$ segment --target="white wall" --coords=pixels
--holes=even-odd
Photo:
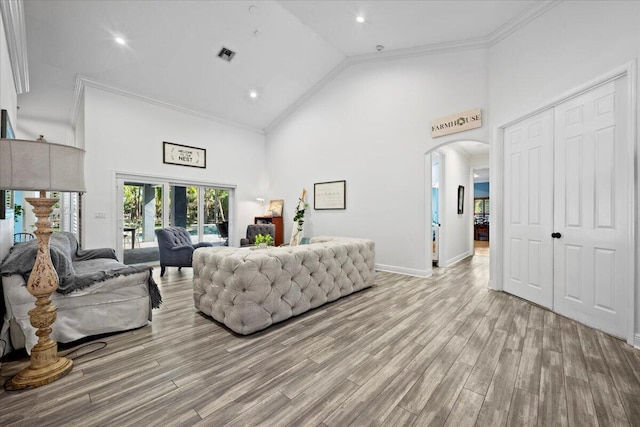
[[[640,54],[640,1],[567,1],[563,2],[493,47],[489,51],[490,103],[492,111],[492,122],[494,126],[500,126],[547,104],[561,95],[620,66],[637,59]]]
[[[252,223],[254,215],[261,213],[261,207],[255,200],[265,182],[265,137],[257,133],[227,126],[147,103],[86,86],[84,98],[84,146],[86,153],[85,171],[87,192],[83,197],[83,247],[115,247],[116,242],[117,210],[115,172],[173,178],[201,182],[236,185],[237,214],[233,231],[237,240],[243,235],[247,224]],[[207,169],[164,164],[162,154],[164,141],[207,149]],[[106,219],[95,218],[97,212],[106,213]],[[238,245],[238,241],[230,241],[230,245]]]
[[[7,110],[9,114],[14,130],[17,125],[17,96],[9,54],[4,24],[3,20],[0,20],[0,107]]]
[[[490,100],[494,129],[548,104],[561,96],[632,61],[636,62],[640,54],[640,2],[598,1],[571,1],[562,3],[491,48],[489,52]],[[640,345],[640,285],[636,283],[636,345]],[[492,204],[495,199],[493,195],[496,186],[492,186]],[[640,247],[636,247],[636,257],[640,255]],[[640,265],[640,256],[634,264]],[[636,180],[636,193],[640,190]],[[639,226],[636,214],[636,231]],[[492,256],[492,267],[496,260]]]
[[[442,210],[443,214],[440,220],[441,227],[440,236],[440,241],[445,240],[445,244],[441,246],[445,252],[440,255],[441,260],[439,265],[444,268],[473,254],[472,242],[473,202],[473,189],[471,185],[470,158],[451,146],[447,146],[439,149],[442,154],[440,158],[444,160],[443,164],[444,180],[440,187],[442,192],[442,199],[444,206]],[[458,214],[458,189],[460,185],[465,187],[464,196],[463,214]]]
[[[3,19],[0,19],[0,108],[7,110],[12,124],[15,130],[17,123],[16,117],[17,115],[17,96],[8,49]],[[13,244],[13,230],[14,222],[13,218],[0,220],[0,261],[8,254],[10,249]]]
[[[285,241],[291,235],[293,208],[303,186],[308,188],[310,204],[304,234],[367,237],[376,241],[376,262],[381,269],[425,276],[430,270],[426,260],[428,222],[425,196],[432,193],[425,186],[425,153],[437,145],[461,138],[488,141],[489,132],[487,127],[433,140],[430,135],[430,121],[436,118],[478,107],[487,110],[487,57],[485,49],[436,55],[419,56],[350,65],[267,135],[267,170],[270,181],[270,198],[285,198]],[[314,211],[313,206],[313,182],[347,180],[347,209],[343,211]]]

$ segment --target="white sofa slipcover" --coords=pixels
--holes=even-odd
[[[161,305],[161,297],[150,268],[127,266],[118,262],[112,248],[102,248],[85,250],[80,248],[74,234],[66,232],[55,232],[50,237],[49,246],[52,263],[59,277],[59,288],[49,297],[57,309],[57,319],[52,326],[51,338],[58,342],[65,343],[89,336],[132,329],[146,325],[151,319],[151,309]],[[29,311],[34,308],[35,298],[27,291],[25,282],[33,267],[38,249],[38,242],[33,240],[15,245],[0,265],[0,277],[2,282],[0,302],[1,323],[0,338],[0,355],[25,347],[28,353],[37,341],[36,330],[30,323]]]
[[[375,246],[372,240],[349,238],[316,237],[307,245],[263,249],[215,247],[198,249],[193,254],[194,288],[194,300],[196,308],[240,334],[249,334],[357,291],[372,286],[375,278],[374,262]]]
[[[52,327],[51,339],[61,343],[71,342],[89,336],[138,328],[146,325],[152,319],[152,309],[149,294],[149,278],[151,271],[148,270],[133,274],[115,277],[65,295],[55,292],[51,296],[52,304],[57,307],[57,318]],[[30,324],[29,311],[34,308],[35,299],[26,289],[24,278],[18,274],[2,278],[6,312],[4,329],[0,335],[4,341],[8,341],[4,350],[5,354],[12,350],[26,348],[28,353],[37,342],[36,329]],[[122,266],[115,260],[101,260],[101,268],[107,269],[110,264],[115,268]],[[92,260],[83,263],[91,264]]]

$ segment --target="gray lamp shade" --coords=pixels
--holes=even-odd
[[[76,147],[46,142],[12,139],[0,139],[0,189],[18,190],[86,192],[84,176],[84,161],[85,151]]]

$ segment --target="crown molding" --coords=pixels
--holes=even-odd
[[[488,35],[478,38],[432,44],[423,46],[346,57],[336,66],[280,114],[264,129],[259,129],[239,123],[225,120],[217,117],[192,110],[180,105],[160,100],[94,80],[84,76],[77,75],[74,93],[74,100],[70,121],[74,129],[79,116],[84,88],[88,86],[127,97],[217,123],[228,126],[247,130],[263,135],[270,132],[350,66],[420,56],[441,54],[445,52],[449,53],[480,49],[486,49],[501,41],[560,3],[565,0],[544,0],[535,4],[523,14],[506,23]],[[21,20],[21,27],[24,31],[23,0],[3,0],[0,4],[3,16],[7,15],[5,9],[19,9]],[[24,64],[26,73],[26,38],[23,34],[24,56]],[[28,78],[26,82],[28,92]]]
[[[2,14],[5,30],[9,55],[17,94],[29,92],[28,58],[27,56],[26,31],[23,0],[4,0],[0,2],[0,10]]]
[[[420,56],[433,55],[445,52],[449,53],[469,50],[480,49],[489,47],[489,43],[486,37],[478,38],[444,42],[421,46],[380,52],[374,53],[350,56],[346,59],[349,65],[377,62],[394,59]]]
[[[330,72],[326,74],[314,85],[296,100],[273,120],[264,130],[265,134],[267,134],[276,127],[280,123],[289,116],[309,99],[327,85],[338,75],[351,65],[347,58],[334,67]]]
[[[490,34],[482,37],[449,42],[438,43],[416,47],[346,57],[343,61],[279,115],[265,128],[265,133],[269,133],[309,99],[332,81],[338,75],[352,65],[371,63],[403,58],[438,54],[446,52],[450,53],[478,49],[487,49],[507,37],[559,4],[565,0],[543,0],[529,9],[523,14],[506,23]]]
[[[227,126],[247,130],[261,135],[265,134],[264,130],[239,123],[226,120],[190,109],[180,105],[156,99],[134,92],[91,79],[85,76],[77,75],[74,90],[74,100],[70,120],[73,128],[76,127],[85,88],[90,87],[113,93],[118,95],[127,97],[150,104],[182,113]]]
[[[352,65],[379,62],[401,58],[411,57],[435,54],[446,52],[455,52],[489,47],[488,41],[484,39],[471,39],[453,42],[447,42],[417,47],[370,54],[358,55],[347,57],[279,115],[265,128],[265,133],[269,133],[296,110],[314,95],[326,86],[336,77]]]
[[[491,33],[486,37],[490,47],[494,45],[525,26],[530,22],[547,12],[564,1],[565,0],[543,0],[543,1],[536,3],[523,14],[509,21]]]

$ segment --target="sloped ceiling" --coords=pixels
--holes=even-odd
[[[368,58],[438,44],[472,40],[482,40],[520,22],[549,1],[247,1],[95,1],[29,0],[24,3],[30,85],[30,92],[19,95],[18,133],[32,139],[44,133],[50,141],[68,142],[78,109],[78,89],[88,84],[160,102],[217,121],[252,129],[261,132],[285,113],[287,109],[339,65],[354,58]],[[236,55],[229,64],[215,56],[223,46],[235,51]],[[115,44],[114,37],[122,37],[127,45]],[[354,21],[359,13],[365,18],[364,24]],[[253,89],[259,96],[253,99],[248,95]],[[376,45],[384,45],[383,51],[376,50]]]

